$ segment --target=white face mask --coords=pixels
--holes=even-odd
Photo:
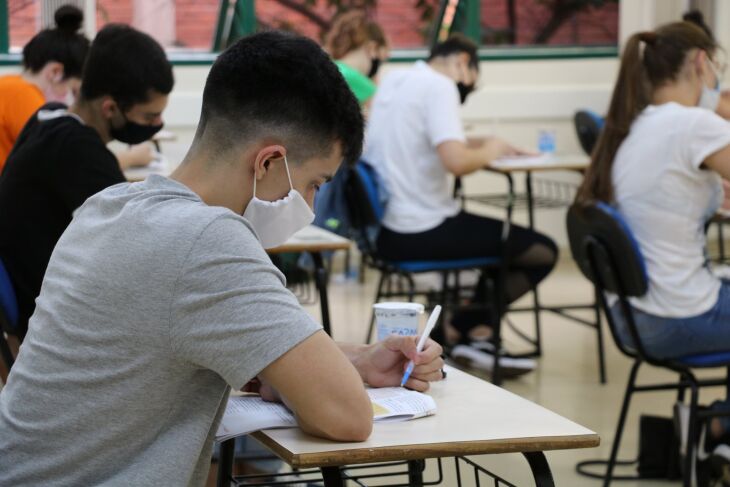
[[[293,234],[310,224],[314,219],[314,214],[300,193],[293,188],[286,157],[284,156],[285,165],[290,185],[290,191],[284,198],[271,202],[258,199],[256,195],[256,175],[254,175],[254,195],[244,211],[243,215],[251,224],[258,235],[263,247],[267,249],[279,246],[286,242]]]
[[[714,88],[708,88],[703,82],[701,95],[697,105],[698,107],[705,108],[712,111],[716,111],[720,101],[721,94],[720,77],[717,71],[711,63],[709,64],[716,78],[716,84]]]

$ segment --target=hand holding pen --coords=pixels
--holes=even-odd
[[[442,307],[438,304],[432,312],[428,320],[425,328],[417,344],[416,352],[419,353],[423,350],[425,344],[439,317]],[[400,385],[402,387],[406,384],[412,372],[415,365],[412,359],[410,360],[407,367]]]

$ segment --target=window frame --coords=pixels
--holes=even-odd
[[[480,47],[478,52],[480,61],[513,61],[571,59],[614,58],[619,56],[618,45],[604,45],[602,46],[524,46],[502,47]],[[233,10],[234,15],[230,23],[232,35],[246,35],[252,33],[256,27],[255,10],[255,0],[227,0],[222,2],[217,24],[214,31],[213,46],[220,46],[223,38],[223,29],[226,22],[226,12],[231,11],[227,7],[229,1],[236,1]],[[9,52],[9,31],[8,0],[0,0],[0,66],[14,66],[22,64],[22,53]],[[479,23],[481,8],[481,0],[457,0],[456,9],[467,17],[462,33],[478,42],[480,29]],[[199,66],[212,65],[219,52],[209,51],[191,51],[189,52],[168,52],[168,58],[174,66]],[[410,63],[428,57],[428,47],[414,49],[392,49],[389,63]],[[441,0],[434,33],[440,32],[446,7],[451,0]],[[431,42],[437,40],[433,35]]]

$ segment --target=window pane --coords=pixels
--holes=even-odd
[[[40,6],[38,2],[31,0],[9,0],[8,4],[9,22],[9,40],[11,48],[16,47],[22,48],[35,34],[38,30],[38,26],[40,17]]]
[[[340,7],[361,6],[366,8],[374,20],[379,23],[385,32],[392,49],[422,47],[426,45],[429,30],[438,7],[438,0],[316,0],[282,1],[256,1],[256,12],[259,29],[274,28],[290,30],[320,41]]]
[[[556,0],[481,0],[481,37],[483,45],[569,45],[573,46],[616,45],[618,41],[618,21],[619,15],[618,0],[578,0],[574,1]]]
[[[214,32],[220,4],[220,0],[97,0],[97,30],[109,23],[125,23],[151,35],[164,47],[168,49],[211,50]]]
[[[100,29],[109,23],[125,23],[150,34],[165,48],[176,49],[211,50],[220,4],[220,0],[97,0],[96,5],[96,29]],[[9,13],[10,44],[14,50],[19,50],[38,32],[42,25],[42,8],[50,9],[49,19],[53,18],[52,13],[58,6],[72,2],[83,9],[84,1],[63,0],[59,1],[37,0],[9,0]]]
[[[319,41],[339,9],[360,6],[366,8],[375,20],[380,23],[394,48],[424,47],[433,20],[440,0],[258,0],[255,2],[258,28],[279,28],[297,32]],[[96,5],[96,30],[111,22],[130,24],[156,38],[165,48],[174,49],[211,50],[220,6],[220,0],[97,0]],[[52,13],[57,7],[66,3],[75,3],[83,9],[84,0],[9,0],[10,26],[10,43],[16,50],[22,48],[42,26],[42,7],[50,11],[46,18],[52,19]]]

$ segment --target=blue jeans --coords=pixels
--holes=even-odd
[[[633,308],[634,319],[643,345],[648,354],[658,358],[676,358],[698,354],[730,351],[730,281],[722,281],[716,304],[708,311],[699,315],[685,318],[667,318],[654,315]],[[634,349],[633,341],[620,309],[620,305],[617,301],[610,309],[616,323],[617,333],[621,342],[629,348]]]

